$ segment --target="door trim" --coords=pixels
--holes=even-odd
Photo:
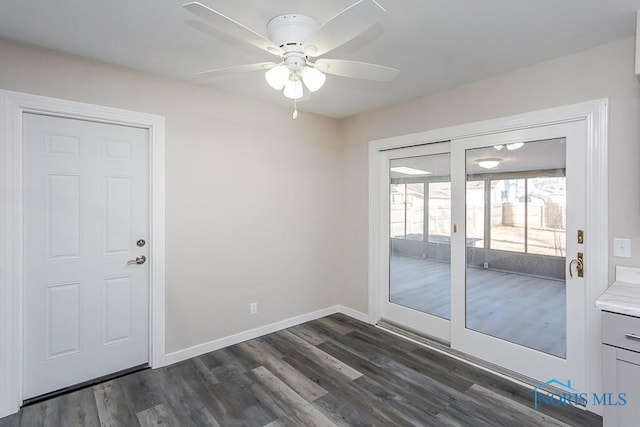
[[[608,130],[608,98],[579,103],[511,116],[376,140],[369,141],[369,264],[368,279],[370,323],[374,324],[380,320],[383,277],[383,267],[388,260],[384,259],[382,247],[387,225],[383,223],[384,201],[388,190],[383,171],[386,167],[382,153],[388,150],[504,132],[567,122],[583,122],[586,130],[586,212],[586,226],[585,253],[589,255],[589,272],[585,278],[586,291],[585,318],[575,320],[583,322],[585,329],[585,368],[586,387],[589,392],[601,392],[601,366],[600,337],[601,323],[599,311],[595,307],[595,301],[606,288],[608,281]]]
[[[81,119],[148,129],[150,137],[150,254],[150,300],[149,363],[152,368],[164,367],[165,361],[165,119],[161,116],[11,91],[0,90],[0,178],[2,183],[0,197],[0,379],[0,418],[18,411],[22,404],[23,360],[23,312],[22,305],[23,283],[23,207],[22,198],[23,186],[22,167],[23,137],[23,113],[37,113],[75,119]]]

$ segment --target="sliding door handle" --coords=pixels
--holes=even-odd
[[[579,277],[584,277],[584,264],[583,253],[578,251],[577,258],[570,261],[569,266],[569,273],[571,278],[573,278],[573,274],[572,270],[574,263],[576,266],[576,270],[578,278]]]

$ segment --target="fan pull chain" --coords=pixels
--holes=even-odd
[[[296,120],[298,116],[297,103],[297,99],[294,99],[294,110],[292,116],[293,120]]]

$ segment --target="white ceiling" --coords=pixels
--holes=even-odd
[[[322,89],[299,106],[301,110],[338,118],[345,117],[446,88],[498,74],[632,35],[635,28],[635,11],[640,8],[640,0],[377,0],[387,11],[381,21],[357,38],[329,53],[326,57],[364,61],[398,68],[402,71],[396,81],[389,83],[370,82],[330,76]],[[196,72],[236,65],[273,60],[272,56],[248,44],[240,43],[216,30],[204,27],[196,17],[180,6],[187,0],[118,0],[98,1],[76,0],[1,0],[0,5],[0,36],[101,61],[125,66],[207,86],[218,90],[253,96],[283,104],[291,102],[266,85],[261,72],[207,79],[195,76]],[[288,13],[303,13],[324,22],[356,0],[199,0],[266,36],[266,23],[272,17]]]

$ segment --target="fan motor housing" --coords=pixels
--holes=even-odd
[[[294,47],[298,50],[302,43],[318,30],[320,24],[314,19],[305,15],[297,14],[287,14],[275,17],[268,22],[267,26],[267,30],[270,40],[286,50],[288,46]]]
[[[301,52],[291,51],[293,52],[288,52],[284,54],[283,60],[284,64],[288,66],[291,71],[301,71],[307,63],[306,57]]]

